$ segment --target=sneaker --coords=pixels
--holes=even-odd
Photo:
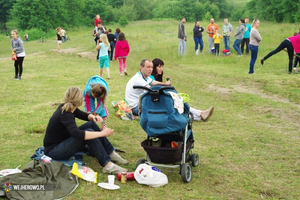
[[[20,75],[17,79],[17,80],[21,80],[21,76]]]
[[[14,76],[14,79],[18,79],[18,76]]]
[[[122,72],[120,75],[121,76],[123,76]]]
[[[239,54],[238,57],[242,57],[242,54]]]
[[[113,155],[110,155],[111,160],[116,163],[119,164],[124,165],[129,163],[129,162],[121,157],[118,153],[117,153],[115,151]]]
[[[126,71],[123,73],[127,76],[128,75]]]
[[[103,167],[102,172],[108,174],[115,174],[124,172],[128,172],[128,170],[119,166],[115,164],[114,163],[112,167],[108,169],[105,167]]]
[[[264,59],[261,59],[261,65],[265,64],[264,63]]]

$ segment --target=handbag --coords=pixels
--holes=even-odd
[[[17,60],[17,57],[14,51],[12,51],[12,60]]]

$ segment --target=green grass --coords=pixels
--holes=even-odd
[[[126,82],[139,70],[139,62],[145,58],[153,59],[157,57],[165,61],[164,74],[172,77],[172,83],[178,91],[190,94],[190,105],[196,108],[205,109],[212,105],[215,105],[215,112],[209,122],[194,122],[193,127],[195,138],[195,152],[199,154],[200,164],[193,169],[193,181],[188,184],[183,183],[177,170],[173,172],[165,171],[170,184],[159,188],[152,188],[138,184],[134,181],[123,184],[116,182],[122,189],[115,191],[106,191],[91,183],[80,180],[80,185],[76,191],[66,199],[261,199],[299,199],[300,177],[300,122],[300,94],[299,90],[300,74],[287,74],[288,54],[283,51],[272,57],[261,67],[259,60],[270,51],[277,47],[283,39],[292,35],[298,28],[299,24],[276,24],[263,21],[259,30],[263,38],[259,51],[258,60],[255,66],[255,74],[248,75],[250,56],[237,57],[234,51],[232,57],[215,57],[208,54],[207,34],[204,34],[204,55],[195,56],[192,34],[193,23],[186,23],[187,37],[187,56],[178,58],[177,52],[178,44],[177,33],[178,21],[146,21],[132,22],[121,30],[125,32],[131,48],[127,63],[129,77],[119,77],[118,61],[110,62],[111,78],[108,82],[110,89],[107,105],[110,114],[108,124],[116,132],[109,139],[116,147],[127,151],[123,156],[130,161],[129,170],[134,171],[137,160],[144,157],[145,153],[139,143],[147,137],[137,121],[123,121],[117,118],[109,102],[124,99]],[[43,145],[44,132],[48,122],[58,103],[62,101],[64,93],[69,86],[78,86],[83,89],[87,80],[92,76],[99,73],[99,66],[95,59],[95,47],[91,34],[93,27],[89,29],[81,29],[68,33],[72,41],[62,44],[61,48],[63,53],[57,54],[55,36],[44,44],[38,44],[35,40],[25,43],[26,55],[22,81],[13,80],[14,70],[11,54],[10,40],[4,37],[0,39],[0,74],[1,80],[0,95],[1,115],[0,113],[1,141],[0,169],[13,168],[21,164],[21,170],[30,161],[30,157],[38,147]],[[107,182],[107,176],[101,172],[101,167],[97,164],[96,159],[86,156],[84,160],[88,166],[98,172],[98,182]],[[202,26],[207,27],[208,22],[202,22]],[[233,22],[235,31],[238,23]],[[113,29],[117,26],[106,26]],[[231,46],[235,39],[231,38]],[[221,49],[225,48],[221,42]]]

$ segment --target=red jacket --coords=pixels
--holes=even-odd
[[[98,21],[99,22],[103,25],[103,23],[101,19],[96,19],[95,17],[94,23],[97,28]]]
[[[130,47],[127,40],[123,41],[120,41],[118,40],[115,47],[115,53],[114,57],[115,61],[118,57],[124,57],[128,56],[128,54],[130,51]]]

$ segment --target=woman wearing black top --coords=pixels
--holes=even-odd
[[[113,161],[119,164],[128,164],[127,160],[123,159],[120,155],[115,152],[113,147],[107,138],[109,136],[113,134],[113,129],[107,128],[101,131],[96,123],[100,123],[104,120],[101,117],[81,111],[78,107],[82,105],[83,97],[81,90],[77,87],[71,87],[65,92],[64,103],[59,106],[50,119],[46,131],[44,142],[45,154],[55,160],[66,160],[75,155],[75,153],[82,150],[87,145],[91,151],[92,155],[96,157],[99,163],[103,168],[103,173],[114,173],[127,172],[127,169],[121,167],[111,162]],[[76,118],[90,122],[88,122],[79,127],[76,126],[75,118]]]
[[[203,44],[202,33],[204,30],[204,29],[201,25],[200,27],[200,23],[198,20],[195,24],[193,31],[194,35],[195,49],[195,54],[197,55],[199,54],[198,45],[200,45],[200,53],[202,53],[204,45]]]
[[[57,44],[58,42],[57,48],[57,52],[61,53],[59,52],[62,52],[60,50],[60,46],[62,42],[62,38],[61,29],[59,26],[57,29],[56,27],[57,33]]]
[[[113,33],[112,35],[112,31],[110,28],[108,31],[107,38],[108,36],[108,41],[109,41],[111,49],[110,54],[110,61],[114,60],[113,59],[113,56],[115,44],[115,37]]]

